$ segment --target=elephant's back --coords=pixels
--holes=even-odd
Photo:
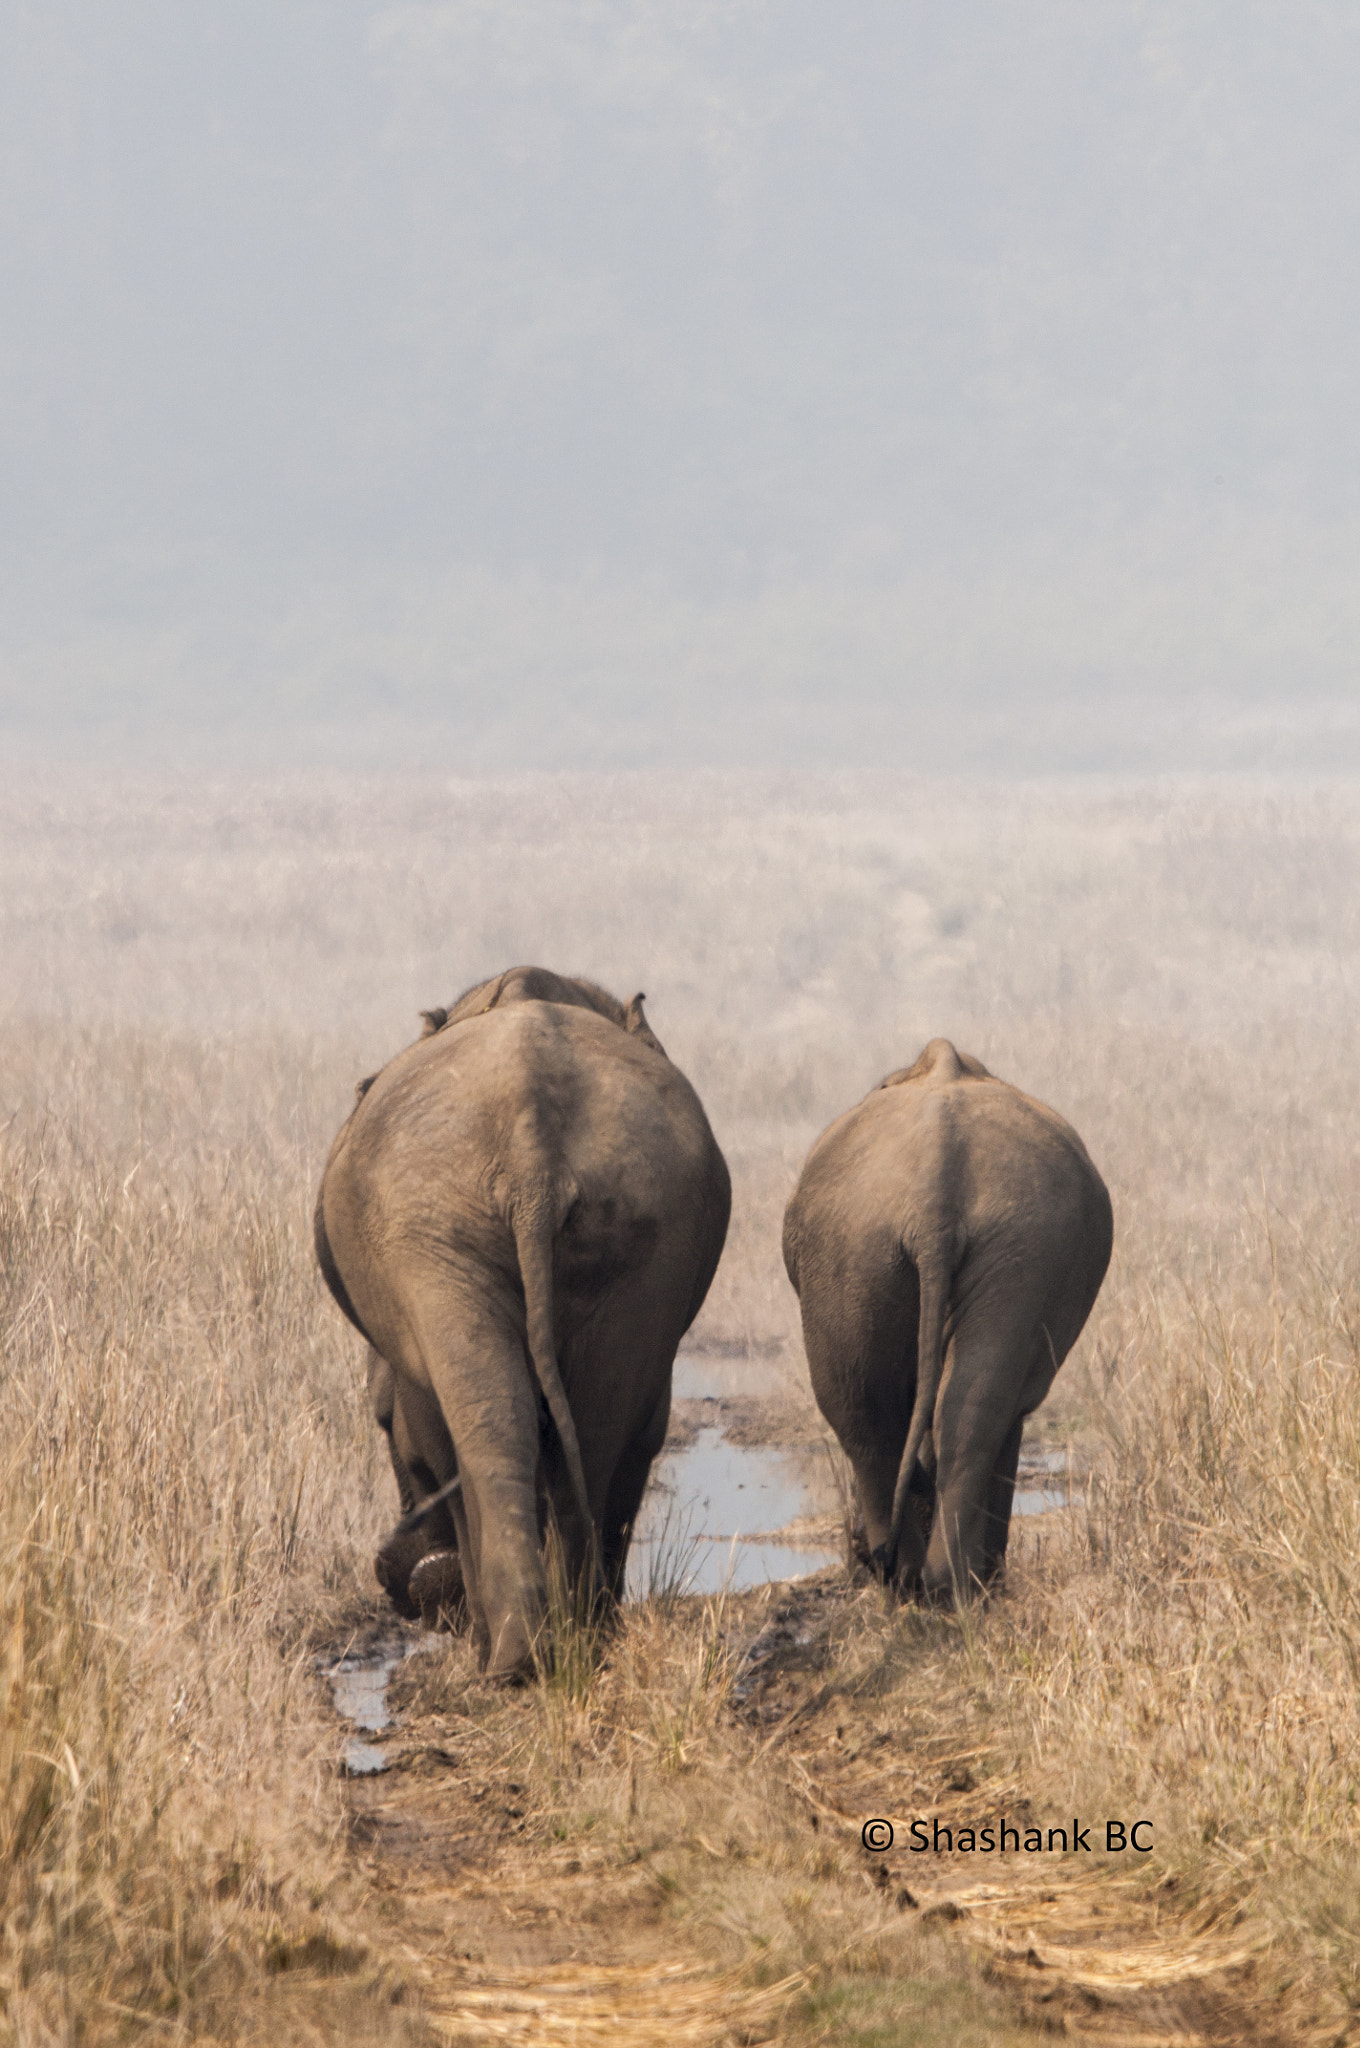
[[[662,1190],[698,1188],[726,1168],[699,1097],[683,1073],[656,1047],[590,1010],[544,1002],[526,1002],[475,1020],[480,1042],[468,1049],[477,1062],[475,1081],[493,1109],[496,1142],[510,1142],[511,1128],[525,1135],[579,1189],[601,1180],[617,1194],[630,1187],[640,1205]]]
[[[516,1172],[530,1169],[549,1181],[635,1181],[643,1188],[710,1176],[722,1162],[702,1107],[688,1082],[664,1055],[597,1013],[575,1006],[529,1000],[489,1011],[419,1041],[389,1062],[357,1105],[327,1169],[327,1189],[343,1180],[351,1201],[381,1211],[386,1227],[457,1209],[491,1222],[509,1209]]]
[[[892,1213],[900,1207],[904,1192],[937,1173],[943,1138],[956,1117],[956,1099],[964,1091],[952,1087],[884,1086],[876,1089],[833,1122],[813,1144],[789,1210],[844,1215],[848,1224],[862,1225],[868,1213]]]
[[[888,1103],[888,1091],[877,1090],[835,1120],[814,1143],[785,1211],[782,1252],[790,1280],[800,1292],[815,1272],[825,1284],[854,1285],[853,1274],[873,1273],[896,1260],[902,1240],[901,1220],[906,1209],[919,1205],[919,1196],[929,1177],[925,1169],[926,1141],[932,1112],[913,1090],[902,1105]]]
[[[911,1242],[946,1219],[962,1243],[1000,1230],[1036,1241],[1061,1237],[1075,1228],[1108,1239],[1111,1230],[1109,1195],[1081,1139],[1058,1113],[1002,1080],[969,1077],[939,1085],[902,1084],[875,1090],[825,1131],[813,1148],[786,1215],[786,1261],[796,1262],[799,1240],[813,1234],[876,1235],[885,1229],[895,1242]]]

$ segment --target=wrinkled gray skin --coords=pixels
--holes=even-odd
[[[853,1465],[873,1561],[887,1579],[937,1602],[965,1598],[992,1582],[1004,1561],[1024,1418],[1038,1406],[1087,1319],[1106,1272],[1113,1242],[1109,1193],[1079,1138],[1061,1117],[936,1038],[911,1068],[892,1075],[827,1130],[814,1146],[786,1213],[783,1244],[787,1272],[799,1296],[814,1396]]]
[[[571,1576],[594,1575],[608,1597],[621,1593],[631,1526],[668,1424],[673,1355],[707,1293],[724,1241],[730,1206],[729,1175],[697,1097],[648,1028],[638,996],[625,1007],[592,984],[522,967],[468,992],[451,1010],[426,1013],[426,1034],[367,1083],[328,1160],[315,1214],[317,1257],[337,1302],[371,1343],[370,1393],[389,1438],[403,1508],[427,1499],[457,1473],[462,1485],[418,1530],[414,1571],[400,1529],[379,1554],[378,1571],[400,1604],[424,1604],[414,1582],[454,1535],[481,1666],[493,1678],[528,1676],[545,1615],[544,1526],[552,1509]]]

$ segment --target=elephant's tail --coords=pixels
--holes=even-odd
[[[885,1576],[891,1581],[896,1570],[908,1505],[910,1484],[924,1437],[931,1423],[943,1372],[944,1330],[950,1287],[950,1268],[941,1246],[917,1253],[919,1300],[916,1394],[895,1488],[889,1535],[884,1548]]]
[[[552,1276],[553,1228],[549,1206],[536,1204],[516,1210],[513,1228],[526,1305],[526,1330],[529,1355],[561,1443],[576,1504],[589,1547],[592,1591],[598,1578],[599,1561],[578,1436],[559,1370],[555,1349]]]

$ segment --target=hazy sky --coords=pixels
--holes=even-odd
[[[0,745],[247,751],[259,759],[444,760],[463,769],[711,761],[1018,767],[1360,766],[1360,11],[1351,0],[840,0],[444,0],[377,7],[333,0],[0,0]]]

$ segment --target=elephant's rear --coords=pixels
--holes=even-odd
[[[677,1346],[705,1299],[723,1247],[730,1211],[730,1179],[695,1091],[667,1059],[645,1047],[629,1047],[621,1059],[588,1068],[578,1112],[560,1134],[561,1181],[570,1194],[554,1235],[552,1286],[563,1380],[577,1423],[596,1523],[601,1528],[606,1574],[620,1591],[628,1534],[669,1419],[671,1370]]]
[[[318,1231],[353,1316],[405,1384],[438,1400],[463,1486],[457,1527],[470,1605],[492,1670],[524,1668],[543,1607],[543,1577],[538,1545],[539,1494],[546,1483],[573,1560],[589,1558],[597,1538],[615,1582],[647,1467],[664,1434],[673,1351],[704,1296],[722,1247],[730,1198],[726,1169],[696,1095],[651,1039],[589,1009],[527,999],[450,1025],[398,1056],[363,1097],[331,1156],[320,1199]],[[540,1393],[553,1419],[549,1430],[540,1423]]]
[[[969,1165],[959,1282],[966,1290],[971,1268],[980,1269],[990,1283],[997,1268],[1013,1277],[1019,1268],[1028,1276],[1020,1290],[1029,1301],[1054,1372],[1081,1332],[1108,1269],[1113,1243],[1113,1211],[1107,1188],[1077,1132],[1052,1109],[1002,1082],[960,1090],[959,1114]]]
[[[418,1295],[436,1274],[502,1297],[507,1285],[522,1296],[524,1246],[540,1236],[548,1246],[556,1331],[567,1338],[613,1286],[644,1269],[663,1268],[691,1319],[708,1287],[724,1240],[730,1202],[728,1172],[696,1094],[663,1053],[588,1010],[533,1001],[491,1011],[419,1042],[390,1063],[360,1102],[332,1152],[317,1206],[318,1257],[342,1307],[385,1355],[409,1341]]]
[[[871,1548],[889,1573],[900,1569],[939,1596],[993,1574],[1003,1553],[1023,1417],[1038,1405],[1090,1312],[1108,1265],[1113,1238],[1109,1194],[1079,1138],[1059,1115],[1005,1084],[942,1040],[831,1126],[812,1150],[785,1218],[785,1260],[800,1299],[813,1392],[854,1465]],[[909,1505],[914,1495],[930,1532],[928,1550]]]

